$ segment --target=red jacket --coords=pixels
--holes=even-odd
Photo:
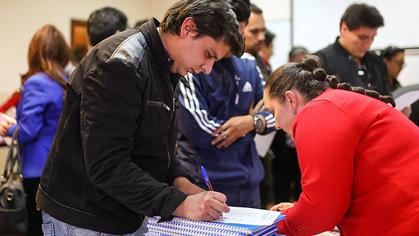
[[[396,110],[381,101],[352,92],[330,89],[308,103],[297,115],[293,126],[293,130],[302,176],[302,192],[297,203],[285,212],[288,218],[278,225],[281,233],[288,235],[311,235],[332,229],[335,225],[339,226],[342,235],[419,235],[419,128]]]

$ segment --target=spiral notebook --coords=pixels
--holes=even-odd
[[[239,207],[230,207],[230,212],[224,214],[222,219],[210,222],[189,220],[184,218],[174,217],[171,221],[161,222],[159,224],[160,217],[156,217],[148,218],[148,225],[149,232],[145,235],[150,236],[164,236],[169,235],[173,236],[177,235],[196,236],[200,235],[223,236],[229,235],[233,236],[252,235],[258,236],[271,235],[277,230],[276,223],[277,223],[285,218],[285,216],[279,212],[274,212],[265,210]]]

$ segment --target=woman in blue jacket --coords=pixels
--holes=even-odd
[[[62,34],[58,29],[51,25],[45,25],[38,30],[32,38],[29,46],[28,59],[28,71],[21,76],[22,90],[22,96],[16,110],[17,120],[17,124],[0,124],[0,135],[11,136],[16,129],[18,129],[18,141],[21,147],[22,159],[23,182],[27,196],[28,220],[28,235],[43,235],[41,227],[42,222],[41,213],[36,210],[35,197],[36,192],[45,162],[55,134],[65,94],[64,89],[67,75],[65,75],[64,68],[69,61],[70,54],[70,50]]]

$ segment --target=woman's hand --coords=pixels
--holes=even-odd
[[[16,124],[16,120],[7,115],[3,113],[0,113],[0,136],[5,136],[7,132],[7,131],[12,125]]]
[[[273,211],[283,211],[293,207],[294,205],[294,203],[284,202],[278,204],[273,206],[270,210]]]

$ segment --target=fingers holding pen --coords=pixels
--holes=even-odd
[[[218,219],[221,217],[223,212],[228,212],[229,209],[225,202],[226,202],[226,197],[224,194],[217,192],[209,191],[188,196],[176,209],[173,214],[176,216],[184,217],[185,218],[195,220],[204,220],[208,221]]]

